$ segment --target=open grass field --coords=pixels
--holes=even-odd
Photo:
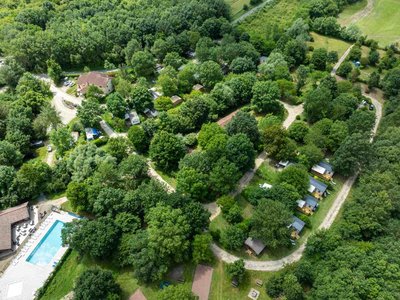
[[[308,46],[309,45],[314,47],[314,49],[320,48],[324,48],[328,50],[329,51],[336,51],[338,52],[338,56],[341,57],[346,50],[348,49],[351,44],[342,40],[341,40],[334,38],[321,35],[314,32],[311,33],[311,34],[314,40],[314,42],[308,42]]]
[[[339,14],[338,20],[341,25],[346,26],[352,23],[353,19],[353,15],[365,8],[367,5],[367,0],[364,0],[357,2],[352,5],[350,5],[346,6],[344,10]]]
[[[367,16],[355,24],[361,29],[364,34],[368,35],[368,37],[376,40],[383,46],[393,43],[400,40],[400,0],[374,0],[374,6],[372,12]]]
[[[85,270],[96,265],[113,272],[117,282],[121,286],[122,292],[121,299],[129,299],[129,297],[136,289],[140,287],[147,299],[157,299],[157,295],[160,290],[157,284],[139,286],[138,282],[133,276],[132,270],[128,268],[122,269],[117,268],[111,263],[102,263],[96,262],[86,256],[80,257],[76,251],[72,251],[49,285],[47,290],[41,300],[49,300],[60,299],[72,290],[74,282]],[[184,266],[184,275],[185,281],[183,284],[189,289],[191,289],[195,266],[190,264]]]
[[[225,1],[231,8],[231,12],[233,19],[237,18],[239,16],[244,13],[243,8],[244,5],[248,5],[250,8],[250,0],[225,0]]]
[[[266,272],[250,271],[246,271],[246,274],[243,283],[237,288],[232,287],[230,280],[226,277],[225,264],[219,261],[218,261],[213,265],[214,269],[211,290],[209,299],[212,300],[238,300],[249,299],[247,296],[251,288],[254,288],[260,292],[259,300],[267,300],[272,299],[266,294],[265,283],[271,276],[277,273]],[[262,287],[257,286],[255,282],[256,279],[261,279],[264,283]]]
[[[296,19],[300,17],[307,18],[307,11],[304,6],[306,4],[311,0],[279,0],[267,5],[261,10],[245,20],[240,26],[244,30],[248,32],[252,36],[266,36],[270,35],[273,27],[277,26],[284,29],[290,26],[292,22]]]

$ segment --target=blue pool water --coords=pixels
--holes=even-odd
[[[32,252],[25,261],[27,261],[33,264],[42,266],[47,265],[51,262],[53,258],[62,246],[61,231],[64,225],[62,221],[57,220],[51,227]]]

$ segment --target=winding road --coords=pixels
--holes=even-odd
[[[289,255],[281,259],[277,260],[264,261],[244,260],[246,269],[260,271],[277,271],[282,269],[287,265],[300,260],[304,252],[307,242],[307,238],[300,246],[299,248]],[[322,222],[317,229],[327,229],[332,225],[345,201],[356,179],[358,174],[355,174],[347,179],[340,190],[327,214]],[[372,131],[371,142],[376,134],[382,117],[382,104],[377,99],[374,94],[367,94],[365,85],[361,85],[363,95],[370,98],[375,107],[376,120],[375,125]],[[240,258],[224,250],[214,243],[211,246],[212,251],[217,258],[227,263],[232,263]],[[337,77],[336,72],[337,68],[339,67],[341,62],[345,60],[353,45],[349,47],[349,48],[340,59],[339,62],[332,71],[331,75]],[[289,121],[285,123],[288,127],[295,119],[294,108],[290,108],[290,111],[287,107],[289,115],[288,117]]]

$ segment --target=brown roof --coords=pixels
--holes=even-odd
[[[0,211],[0,251],[12,249],[11,234],[11,228],[12,224],[22,221],[29,218],[28,201],[22,204],[2,211]]]
[[[192,287],[192,291],[195,295],[199,297],[199,300],[208,300],[210,290],[213,271],[213,268],[199,264],[196,268]]]
[[[147,300],[145,296],[143,294],[140,289],[137,289],[134,294],[131,295],[129,299],[130,300]]]
[[[217,124],[221,126],[221,127],[225,127],[237,113],[238,113],[239,109],[231,113],[217,121]]]
[[[90,85],[94,85],[98,87],[103,89],[106,88],[108,83],[111,79],[107,74],[102,73],[93,71],[85,74],[80,75],[77,81],[77,85],[83,90],[84,90]]]

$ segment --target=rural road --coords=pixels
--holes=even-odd
[[[266,5],[269,3],[270,3],[274,0],[266,0],[242,15],[238,18],[232,21],[231,23],[234,24],[238,23],[242,21],[251,15],[260,10]]]
[[[299,248],[289,255],[279,260],[263,261],[244,260],[246,269],[258,271],[277,271],[282,269],[287,265],[295,262],[301,259],[307,243],[307,238]],[[332,225],[347,197],[356,179],[358,174],[355,174],[347,179],[340,190],[327,214],[322,222],[317,229],[328,229]],[[382,104],[377,99],[374,94],[367,94],[365,85],[362,85],[363,95],[370,98],[375,107],[376,121],[372,133],[371,142],[376,134],[382,117]],[[227,252],[214,243],[211,246],[212,251],[217,258],[227,263],[231,263],[239,259],[239,258]],[[340,59],[342,63],[350,51],[352,46],[351,46]],[[336,71],[340,64],[338,64],[330,75],[334,76],[336,75]]]
[[[331,76],[335,76],[337,71],[341,64],[342,64],[349,54],[351,50],[354,45],[351,45],[344,53],[340,58],[333,68],[331,72]]]

